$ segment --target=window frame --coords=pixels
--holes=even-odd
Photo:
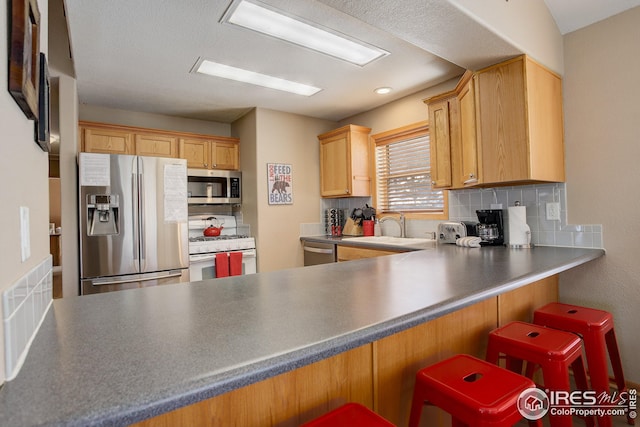
[[[429,126],[428,121],[422,121],[376,134],[370,137],[370,160],[372,171],[372,203],[376,208],[379,218],[386,216],[399,216],[397,211],[388,212],[384,212],[379,209],[377,197],[378,195],[378,185],[376,161],[376,148],[382,145],[386,145],[400,141],[421,137],[429,134]],[[449,217],[448,194],[448,190],[443,190],[443,211],[398,211],[403,213],[405,217],[411,219],[438,220],[445,220]]]

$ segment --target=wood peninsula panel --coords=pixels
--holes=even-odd
[[[242,427],[260,426],[296,427],[348,402],[357,402],[373,409],[372,343],[362,346],[326,359],[204,401],[134,424],[139,427],[208,426]]]
[[[488,333],[497,326],[497,301],[495,297],[486,300],[377,341],[373,343],[375,368],[374,381],[374,409],[381,415],[397,425],[407,425],[416,373],[422,368],[459,353],[471,354],[484,359],[486,350]],[[450,419],[444,412],[432,407],[424,407],[423,418],[423,425],[436,426],[450,426]]]
[[[540,307],[548,303],[558,301],[558,288],[559,276],[556,274],[528,285],[497,296],[498,304],[498,326],[502,326],[507,323],[516,320],[530,322],[533,320],[533,312]]]

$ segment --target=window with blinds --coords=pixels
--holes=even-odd
[[[376,173],[376,204],[379,211],[427,212],[442,213],[445,209],[446,198],[443,190],[434,190],[431,186],[429,137],[427,125],[423,125],[418,128],[408,130],[404,129],[396,134],[392,133],[385,133],[384,137],[378,138],[374,137],[375,145]]]

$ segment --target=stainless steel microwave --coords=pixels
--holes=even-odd
[[[241,203],[242,174],[238,171],[213,170],[199,169],[187,169],[187,175],[188,183],[187,187],[189,204],[237,204]]]

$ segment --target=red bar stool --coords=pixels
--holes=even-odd
[[[301,427],[395,427],[395,425],[380,416],[359,403],[347,403],[309,422],[302,425]]]
[[[612,367],[616,384],[619,392],[627,391],[614,328],[613,316],[609,312],[580,306],[558,303],[550,303],[534,312],[534,323],[556,329],[572,332],[581,336],[583,341],[592,389],[599,394],[603,392],[610,393],[607,353]],[[611,416],[598,418],[599,426],[610,427],[612,423]],[[628,417],[627,422],[633,426],[634,420]]]
[[[522,372],[523,361],[527,362],[526,377],[532,378],[536,367],[541,367],[545,387],[552,391],[571,391],[569,375],[569,366],[573,368],[576,385],[579,390],[588,390],[586,374],[582,358],[582,340],[574,334],[523,322],[515,321],[492,331],[489,335],[487,354],[487,361],[496,364],[499,359],[500,355],[506,355],[507,369],[518,373]],[[571,415],[550,415],[551,426],[573,426]],[[585,422],[590,426],[594,425],[593,417],[587,417]]]
[[[523,418],[518,409],[518,400],[521,392],[535,386],[531,380],[469,355],[457,355],[422,369],[417,373],[409,422],[409,427],[417,427],[419,423],[425,401],[438,407],[451,414],[453,427],[471,426],[480,427],[510,427]],[[530,421],[530,425],[542,426],[541,420]]]

